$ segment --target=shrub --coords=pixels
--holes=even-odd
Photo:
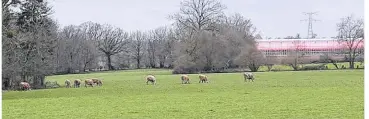
[[[327,70],[327,66],[326,68],[325,64],[321,64],[317,65],[310,65],[302,67],[300,70]]]

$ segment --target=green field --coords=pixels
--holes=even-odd
[[[51,119],[55,118],[66,119],[91,119],[95,118],[106,119],[128,119],[135,118],[139,119],[150,118],[175,118],[194,119],[198,118],[219,119],[225,119],[238,118],[249,119],[253,118],[258,119],[278,118],[283,119],[309,119],[313,118],[320,119],[356,119],[363,118],[364,112],[364,70],[337,70],[315,71],[285,72],[261,72],[255,73],[256,78],[255,82],[244,82],[241,73],[207,74],[210,81],[208,84],[199,84],[197,75],[190,75],[192,84],[185,85],[180,83],[180,79],[179,75],[172,75],[169,70],[131,70],[125,71],[70,75],[63,75],[46,77],[49,80],[57,81],[61,84],[67,79],[81,78],[81,79],[93,77],[104,78],[104,83],[103,87],[75,88],[66,89],[66,88],[38,90],[34,90],[26,92],[3,92],[2,109],[4,119]],[[144,76],[151,73],[157,77],[157,85],[146,85]]]

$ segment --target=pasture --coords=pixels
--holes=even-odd
[[[242,73],[232,73],[206,74],[209,79],[209,83],[199,84],[198,74],[189,74],[191,84],[181,84],[180,75],[172,75],[170,70],[129,70],[125,71],[109,72],[85,74],[49,76],[46,80],[57,81],[64,86],[65,79],[103,78],[104,83],[102,87],[64,88],[39,90],[35,90],[24,92],[12,91],[3,93],[2,105],[3,119],[16,119],[20,118],[33,119],[51,119],[55,118],[66,119],[88,119],[92,118],[111,119],[128,119],[135,118],[139,119],[150,118],[184,118],[193,119],[201,118],[216,119],[237,118],[258,119],[279,118],[283,119],[328,118],[356,119],[363,118],[364,105],[364,70],[337,70],[315,71],[287,72],[259,72],[255,73],[255,82],[244,82]],[[157,85],[146,85],[145,76],[150,73],[155,75],[157,79]]]

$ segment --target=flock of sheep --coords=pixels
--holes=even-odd
[[[95,78],[92,78],[84,80],[85,86],[87,89],[87,86],[93,87],[94,85],[98,86],[102,86],[103,82],[102,83],[102,79]],[[243,74],[245,83],[248,80],[254,81],[254,76],[252,73],[246,72],[244,73]],[[149,81],[150,82],[154,85],[156,85],[156,79],[154,75],[150,75],[146,76],[146,84],[148,85]],[[199,77],[199,83],[209,83],[208,77],[206,75],[200,74]],[[190,79],[188,75],[181,75],[182,84],[190,84]],[[29,83],[25,82],[21,82],[20,85],[22,90],[31,90]],[[82,81],[79,79],[75,79],[74,82],[74,88],[79,88],[81,84]],[[66,81],[65,79],[65,87],[67,88],[71,88],[71,81],[67,79]]]
[[[245,83],[248,80],[253,82],[254,80],[254,75],[252,73],[247,72],[243,73]],[[156,84],[156,79],[154,75],[148,75],[146,78],[146,83],[147,85],[149,81],[150,82],[154,85]],[[188,75],[181,75],[181,78],[182,84],[190,84],[190,79]],[[200,74],[199,77],[199,83],[208,83],[209,81],[207,76],[202,74]]]
[[[85,87],[89,86],[92,87],[96,84],[96,86],[102,86],[103,82],[102,83],[102,79],[92,78],[88,79],[87,79],[83,82],[85,82]],[[74,88],[79,88],[81,84],[82,81],[79,79],[75,79],[74,82]],[[72,87],[71,85],[71,81],[67,79],[65,82],[65,84],[66,88],[70,88]]]

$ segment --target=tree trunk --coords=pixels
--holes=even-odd
[[[355,52],[350,49],[349,54],[349,67],[350,69],[354,69],[354,64],[355,56]]]
[[[150,67],[152,68],[156,68],[155,62],[154,59],[150,59]]]
[[[163,57],[159,58],[159,68],[164,68],[165,60],[166,60],[165,56],[161,56]]]
[[[162,62],[159,62],[159,68],[164,68],[164,62],[160,61]]]
[[[172,63],[170,63],[167,68],[173,69],[172,68],[174,67]]]
[[[3,78],[4,82],[3,83],[4,88],[3,86],[3,90],[8,90],[10,87],[10,78]]]
[[[87,71],[86,70],[87,64],[85,63],[83,68],[83,72]]]
[[[108,60],[108,69],[110,70],[114,70],[114,68],[111,63],[111,55],[110,54],[106,54],[106,56]]]
[[[338,64],[337,66],[337,61],[335,61],[331,60],[331,63],[336,67],[334,68],[339,69]]]
[[[156,68],[156,64],[155,55],[155,51],[153,47],[152,49],[151,52],[152,50],[152,55],[150,60],[150,64],[152,68]]]
[[[254,60],[253,59],[251,63],[250,61],[249,67],[252,73],[253,72],[257,72],[259,67],[256,65]]]
[[[268,71],[272,71],[270,70],[272,69],[274,64],[267,64]]]
[[[70,60],[68,69],[68,73],[72,73],[73,67],[72,69],[73,63],[73,56],[71,52],[70,54]]]
[[[44,87],[45,76],[40,76],[41,80],[40,78],[41,87]]]
[[[138,58],[136,59],[137,63],[137,69],[140,69],[140,65],[141,61],[140,63],[140,58]]]
[[[349,67],[350,69],[354,69],[354,60],[352,58],[349,63],[350,66]]]

